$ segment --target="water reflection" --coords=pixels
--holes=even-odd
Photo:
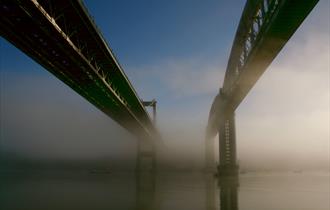
[[[196,173],[192,174],[188,173],[166,173],[158,174],[150,172],[135,173],[92,174],[86,173],[53,173],[7,174],[5,175],[0,173],[0,209],[6,210],[31,209],[35,210],[48,209],[52,210],[59,209],[106,209],[129,210],[156,210],[164,209],[183,210],[181,209],[198,210],[202,209],[211,210],[234,210],[238,209],[237,200],[237,183],[230,180],[223,180],[220,182],[211,174]]]
[[[239,183],[238,178],[216,178],[211,174],[202,174],[205,188],[205,207],[202,209],[210,210],[214,210],[218,209],[223,210],[238,210],[238,189]],[[161,193],[159,192],[157,193],[157,178],[155,173],[137,173],[136,185],[137,189],[136,194],[136,210],[145,210],[160,209],[161,203],[159,197]],[[158,181],[158,185],[162,185],[162,183]],[[187,176],[190,174],[184,174]],[[161,186],[160,189],[164,189]],[[191,202],[188,199],[187,202]],[[195,199],[194,197],[190,199]]]
[[[219,182],[218,180],[220,191],[219,195],[220,199],[220,209],[223,210],[238,210],[238,187],[239,185],[238,178],[219,178]]]
[[[136,175],[136,210],[150,210],[157,209],[156,200],[156,174],[153,172],[138,172]]]
[[[206,208],[204,209],[210,210],[214,210],[218,209],[223,210],[238,210],[238,189],[239,183],[238,178],[226,178],[224,177],[220,178],[216,178],[212,175],[211,174],[207,174],[205,175],[206,191]],[[217,202],[219,206],[217,209]]]
[[[264,209],[299,209],[324,210],[329,209],[329,175],[288,174],[282,175],[273,174],[261,175],[249,175],[241,176],[239,185],[237,179],[222,179],[218,180],[210,174],[196,173],[176,173],[164,172],[156,174],[150,173],[141,173],[136,176],[134,173],[115,173],[101,174],[79,173],[50,173],[32,173],[28,174],[20,173],[0,174],[0,210],[42,210],[46,209],[53,210],[62,209],[66,210],[77,209],[83,210],[93,209],[97,210],[102,209],[107,210],[111,209],[122,210],[211,210],[226,210],[251,209],[259,210]]]
[[[205,190],[206,194],[205,198],[206,202],[206,208],[204,209],[210,210],[214,210],[218,209],[216,207],[216,180],[212,174],[206,174],[205,177],[205,184],[206,188]]]

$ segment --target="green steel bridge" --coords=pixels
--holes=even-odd
[[[129,131],[135,135],[143,137],[151,137],[158,134],[146,110],[137,94],[100,31],[88,13],[86,8],[81,1],[75,0],[28,0],[18,1],[9,0],[7,1],[1,1],[1,13],[0,30],[2,36],[37,62],[59,79],[70,87]]]
[[[33,59],[91,103],[139,138],[155,140],[160,136],[144,105],[153,106],[155,114],[156,101],[144,102],[140,99],[95,23],[80,0],[1,0],[0,7],[1,16],[0,25],[0,32],[2,36]],[[228,63],[223,85],[218,94],[215,98],[210,112],[206,135],[206,166],[214,170],[213,139],[219,133],[219,160],[218,175],[237,175],[235,126],[234,115],[235,110],[254,85],[317,3],[319,0],[247,0],[236,34]],[[154,157],[147,152],[142,152],[145,156]]]

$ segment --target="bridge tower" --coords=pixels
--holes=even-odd
[[[136,202],[137,210],[151,210],[157,208],[156,203],[156,143],[155,139],[150,139],[143,137],[139,139],[137,147],[136,173]],[[148,107],[152,107],[153,119],[153,123],[155,127],[156,123],[156,105],[157,103],[155,99],[151,101],[142,101],[143,106]]]
[[[235,119],[235,112],[225,114],[220,122],[219,129],[219,156],[218,175],[221,176],[237,176],[238,174],[237,154],[236,149],[236,140]]]
[[[215,98],[210,111],[209,117],[209,121],[206,133],[205,150],[205,156],[206,172],[215,172],[214,142],[213,137],[217,132],[219,137],[219,164],[217,168],[217,175],[222,176],[238,176],[238,170],[236,148],[236,142],[235,119],[235,114],[234,109],[227,108],[228,98],[221,88],[218,95]]]
[[[137,151],[137,155],[136,170],[139,172],[154,172],[156,168],[156,145],[154,139],[148,139],[142,138],[138,140]],[[143,101],[142,104],[146,107],[152,107],[153,111],[153,123],[155,126],[156,122],[156,105],[157,103],[155,99],[151,100],[153,101]]]

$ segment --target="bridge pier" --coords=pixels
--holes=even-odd
[[[156,158],[155,145],[149,140],[145,140],[143,139],[138,141],[137,150],[137,156],[136,167],[136,171],[141,172],[154,172],[156,168]]]
[[[237,163],[236,148],[236,143],[235,120],[235,114],[233,113],[229,113],[231,114],[226,114],[222,121],[221,119],[219,130],[219,159],[218,172],[218,176],[238,176],[238,170],[239,168]]]
[[[137,155],[136,170],[138,173],[143,172],[155,172],[156,168],[156,146],[155,139],[145,139],[150,137],[143,137],[138,141],[137,150]],[[153,124],[156,125],[156,109],[157,101],[154,99],[150,101],[142,101],[143,106],[148,107],[152,107],[153,111]]]

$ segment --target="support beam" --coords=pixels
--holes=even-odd
[[[221,176],[238,176],[238,170],[236,148],[236,142],[235,123],[235,119],[234,113],[230,113],[223,116],[223,120],[221,120],[219,130],[219,158],[218,175]]]
[[[153,140],[155,139],[148,139],[148,137],[143,137],[138,141],[137,150],[137,158],[136,169],[138,173],[143,172],[149,172],[154,173],[156,169],[156,145],[154,141]],[[155,99],[151,100],[153,101],[142,101],[142,103],[145,107],[150,106],[153,108],[153,124],[155,127],[156,121],[156,105],[157,103]]]
[[[155,126],[156,124],[156,120],[157,118],[156,113],[157,115],[156,111],[157,105],[157,101],[154,99],[150,101],[142,101],[142,104],[146,107],[152,107],[153,111],[153,122]]]
[[[156,152],[155,145],[151,140],[145,139],[141,139],[138,141],[137,150],[136,170],[138,173],[143,172],[155,172],[156,166]]]

